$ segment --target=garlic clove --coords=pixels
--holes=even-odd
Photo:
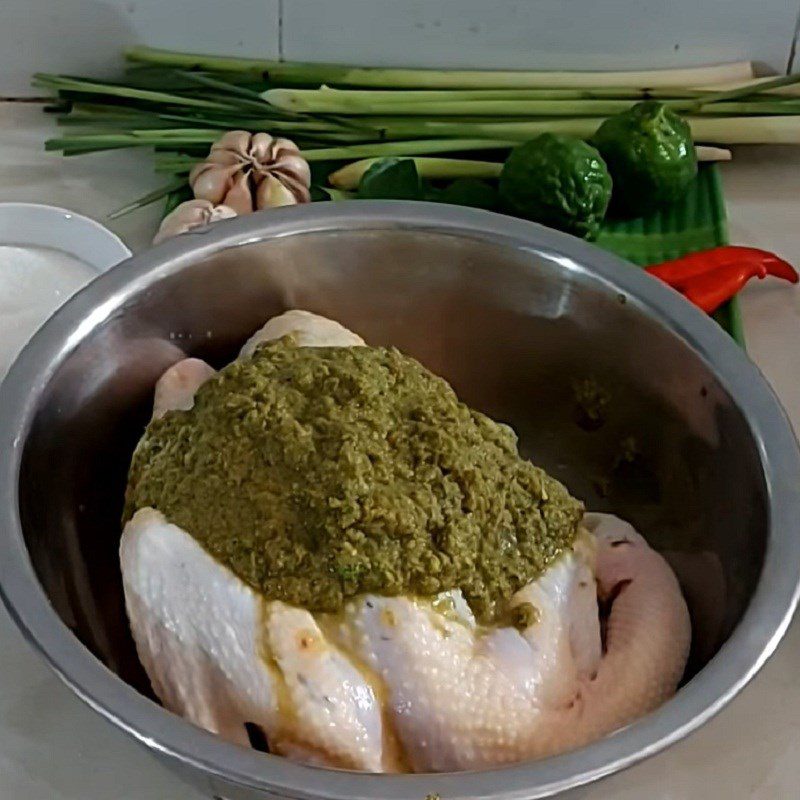
[[[297,204],[299,202],[294,192],[289,188],[280,180],[271,174],[266,174],[258,184],[256,192],[256,208],[261,209],[279,207]]]
[[[193,190],[196,199],[205,199],[214,202],[220,202],[227,188],[216,168],[206,162],[203,162],[194,166],[189,173],[189,185]]]
[[[215,205],[206,199],[194,199],[183,203],[178,206],[162,220],[160,227],[153,240],[153,244],[159,244],[167,239],[220,220],[237,216],[236,212],[230,207],[223,205]]]
[[[299,150],[293,141],[285,138],[277,138],[273,140],[273,157],[276,161],[291,156],[299,156]]]
[[[278,178],[294,192],[299,203],[310,202],[310,194],[311,174],[309,165],[303,158],[298,156],[283,160],[271,173]]]
[[[274,160],[274,144],[277,140],[270,135],[265,133],[257,133],[252,137],[252,141],[249,150],[249,156],[258,162],[267,162]]]
[[[235,151],[226,149],[212,150],[204,162],[210,164],[226,167],[231,166],[240,166],[246,162],[246,158]]]
[[[196,198],[207,200],[215,204],[222,203],[230,190],[235,176],[239,173],[239,165],[234,165],[223,167],[205,162],[194,167],[190,173],[189,182]]]
[[[300,204],[310,202],[311,198],[309,187],[298,181],[293,176],[281,175],[273,172],[271,174],[273,178],[277,178],[282,185],[293,195],[295,203]]]
[[[190,180],[190,184],[197,199],[203,199],[215,204],[222,202],[226,195],[228,190],[229,180],[225,174],[217,170],[210,169],[206,169],[195,176]]]
[[[274,205],[286,205],[310,202],[310,188],[311,176],[309,164],[299,155],[282,156],[282,158],[271,164],[259,164],[256,170],[256,181],[257,185],[256,200],[256,208],[260,209],[270,207]],[[284,189],[290,193],[293,198],[291,202],[286,201],[285,192],[280,192],[273,185],[274,180],[280,183]],[[271,198],[276,199],[273,203]]]
[[[311,178],[311,172],[309,164],[298,154],[294,155],[286,155],[280,158],[276,163],[274,171],[282,173],[292,177],[304,186],[310,186]]]
[[[255,210],[253,195],[247,173],[239,172],[233,177],[230,186],[224,198],[224,203],[235,210],[237,214],[249,214]]]
[[[225,219],[229,219],[238,216],[234,209],[226,205],[222,204],[213,207],[205,224],[211,224]]]
[[[220,150],[230,150],[242,157],[246,157],[250,146],[251,134],[246,131],[238,130],[227,132],[216,142],[210,147],[212,152]]]

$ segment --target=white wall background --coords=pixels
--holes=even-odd
[[[567,68],[601,69],[686,65],[748,58],[757,60],[782,73],[788,66],[800,5],[798,0],[503,0],[0,0],[0,97],[30,95],[29,78],[35,70],[81,74],[111,75],[118,67],[120,49],[132,43],[203,52],[394,65]]]

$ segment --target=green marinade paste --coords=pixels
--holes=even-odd
[[[459,587],[480,621],[499,619],[511,594],[539,575],[574,539],[583,508],[560,483],[518,455],[516,436],[511,429],[462,404],[447,383],[398,350],[371,347],[300,348],[288,337],[261,346],[251,358],[234,362],[199,389],[192,410],[173,411],[150,424],[133,457],[126,497],[126,520],[139,508],[151,506],[191,534],[209,553],[264,596],[318,611],[336,612],[348,598],[361,593],[428,596]]]

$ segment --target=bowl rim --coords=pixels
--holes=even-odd
[[[279,209],[229,220],[171,239],[122,263],[76,294],[42,327],[18,357],[0,388],[0,441],[6,456],[0,463],[0,595],[23,635],[66,684],[96,711],[161,757],[171,758],[222,782],[298,798],[334,800],[420,800],[430,793],[449,798],[541,798],[574,788],[627,768],[678,741],[713,717],[750,681],[774,651],[789,625],[800,596],[800,537],[793,535],[800,515],[800,451],[789,420],[765,378],[742,350],[717,324],[670,289],[615,256],[578,239],[535,224],[484,211],[416,201],[356,201]],[[91,330],[104,322],[122,302],[148,284],[220,250],[277,237],[357,230],[387,231],[408,230],[452,235],[539,253],[568,270],[587,273],[626,297],[661,325],[667,326],[708,365],[745,415],[758,449],[767,490],[769,529],[764,563],[756,590],[739,624],[714,658],[668,702],[649,715],[606,738],[569,753],[489,770],[445,774],[375,775],[311,767],[234,745],[172,714],[134,690],[97,660],[60,620],[36,577],[22,535],[17,492],[21,455],[37,401],[59,363]]]
[[[63,207],[31,202],[5,201],[0,203],[0,229],[9,219],[15,232],[11,238],[3,238],[0,244],[22,246],[35,246],[57,249],[80,260],[100,275],[133,254],[120,237],[95,219]]]

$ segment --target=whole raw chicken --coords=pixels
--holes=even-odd
[[[480,625],[458,589],[432,599],[362,595],[350,599],[336,617],[265,599],[209,554],[193,537],[152,508],[140,508],[123,528],[120,554],[127,609],[138,652],[157,695],[168,709],[227,739],[247,746],[252,724],[261,728],[272,752],[316,765],[382,772],[478,769],[563,752],[595,740],[655,709],[674,693],[684,670],[690,639],[689,616],[676,579],[665,561],[626,523],[609,515],[587,514],[572,550],[559,557],[540,578],[519,590],[511,603],[529,603],[538,610],[527,626]],[[301,311],[292,311],[269,321],[243,348],[239,359],[249,358],[259,343],[293,333],[298,346],[362,346],[364,341],[335,322]],[[190,357],[167,370],[156,385],[153,415],[158,418],[173,409],[192,409],[195,391],[216,372],[204,362]]]

